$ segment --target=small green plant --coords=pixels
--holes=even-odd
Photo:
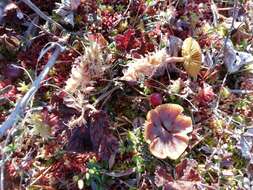
[[[97,161],[96,158],[91,158],[87,164],[87,172],[85,174],[84,180],[87,186],[91,187],[92,189],[101,190],[105,189],[105,185],[106,177],[104,174],[103,176],[102,167]]]
[[[25,94],[30,88],[30,84],[26,84],[24,81],[19,83],[19,87],[17,88],[21,93]]]
[[[32,128],[31,132],[32,132],[33,135],[38,135],[42,137],[43,138],[48,139],[46,138],[50,137],[51,131],[51,127],[43,121],[43,118],[41,114],[39,113],[34,113],[36,114],[32,114],[30,118],[29,122]]]
[[[243,98],[245,99],[242,99],[235,104],[235,107],[239,110],[244,110],[248,108],[248,107],[251,103],[250,99],[249,101],[248,98]]]
[[[156,165],[155,159],[149,152],[148,148],[148,144],[145,142],[143,134],[143,130],[140,128],[138,128],[133,131],[129,131],[128,134],[128,138],[131,143],[130,144],[132,149],[135,154],[133,157],[133,164],[135,168],[138,173],[142,173],[145,171],[151,171],[155,168],[152,167]]]
[[[17,145],[13,143],[10,144],[5,147],[4,147],[3,151],[6,153],[12,153],[16,151],[17,147]]]

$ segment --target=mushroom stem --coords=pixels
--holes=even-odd
[[[181,63],[185,61],[185,58],[183,57],[168,57],[166,60],[167,63],[171,63],[180,62]]]

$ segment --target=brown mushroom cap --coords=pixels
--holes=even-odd
[[[185,39],[182,46],[182,55],[184,58],[184,67],[188,74],[193,77],[196,78],[200,70],[201,66],[201,55],[202,57],[201,49],[197,41],[191,37]]]
[[[150,143],[149,148],[151,153],[155,156],[159,158],[164,159],[168,157],[172,159],[176,159],[184,152],[188,145],[189,138],[187,134],[192,131],[192,121],[190,117],[182,115],[183,109],[180,105],[174,104],[163,104],[148,112],[144,132],[144,137],[146,141]]]

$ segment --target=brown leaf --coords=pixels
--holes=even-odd
[[[161,187],[159,186],[163,186],[169,183],[169,182],[173,182],[174,181],[173,177],[169,174],[167,172],[164,168],[160,167],[157,167],[155,171],[155,182],[156,186]]]
[[[83,126],[78,127],[74,129],[72,134],[67,145],[67,151],[82,153],[86,151],[88,151],[92,150],[92,141],[91,143],[89,128],[87,126],[83,125]]]
[[[102,111],[98,111],[91,113],[90,118],[90,124],[89,122],[90,128],[90,134],[93,146],[93,149],[98,150],[99,147],[101,143],[106,132],[108,131],[109,127],[109,121],[106,113]]]
[[[175,182],[170,182],[164,186],[163,190],[197,190],[196,184],[197,186],[196,182],[186,181],[173,181]]]
[[[197,162],[194,160],[190,159],[186,159],[181,162],[181,163],[176,166],[176,178],[181,180],[190,181],[200,181],[200,177],[196,169],[197,165]]]
[[[98,154],[99,157],[103,160],[109,160],[111,157],[112,156],[116,154],[118,147],[118,142],[116,138],[117,137],[115,137],[111,134],[104,134],[100,143],[99,146],[98,150],[96,150]]]
[[[91,112],[89,125],[90,127],[90,136],[93,148],[93,150],[97,152],[99,156],[102,160],[109,160],[111,156],[111,155],[116,154],[118,147],[118,142],[116,138],[112,135],[110,130],[109,127],[109,122],[108,117],[106,113],[102,111],[97,111],[92,113]]]

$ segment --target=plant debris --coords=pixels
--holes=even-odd
[[[244,1],[192,0],[25,0],[18,1],[0,0],[0,190],[28,189],[68,190],[87,189],[97,190],[108,189],[132,190],[143,189],[181,190],[206,189],[237,189],[244,190],[253,189],[253,129],[253,0]]]

